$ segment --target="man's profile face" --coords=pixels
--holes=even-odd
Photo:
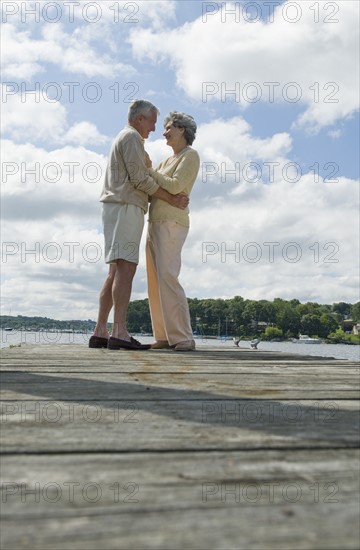
[[[156,112],[152,112],[146,117],[142,115],[139,118],[139,132],[141,136],[145,139],[147,139],[150,133],[151,132],[155,131],[157,119],[157,114]]]

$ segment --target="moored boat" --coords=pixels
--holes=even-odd
[[[309,335],[304,335],[300,334],[298,339],[294,339],[293,342],[294,343],[316,344],[320,344],[322,341],[322,340],[318,338],[314,338],[307,336]]]

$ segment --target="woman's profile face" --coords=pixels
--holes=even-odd
[[[169,122],[165,127],[165,129],[163,135],[167,141],[167,145],[172,146],[176,145],[179,141],[183,139],[183,135],[185,129],[174,126],[172,122]]]

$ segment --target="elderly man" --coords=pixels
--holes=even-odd
[[[89,347],[96,348],[143,350],[151,346],[141,344],[128,334],[126,322],[127,309],[130,299],[133,279],[139,259],[139,247],[144,224],[144,216],[148,207],[148,196],[154,196],[180,209],[185,209],[188,204],[188,197],[183,194],[172,194],[160,187],[150,175],[145,163],[144,141],[155,128],[159,111],[152,103],[144,100],[137,100],[130,105],[127,124],[113,141],[100,200],[103,204],[103,221],[105,244],[105,261],[110,265],[108,274],[100,293],[98,318],[94,333],[89,342]],[[114,305],[114,319],[112,333],[110,339],[107,328],[107,320],[112,307]]]

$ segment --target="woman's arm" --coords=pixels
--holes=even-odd
[[[198,153],[193,150],[192,151],[182,156],[172,176],[171,177],[163,174],[151,168],[150,168],[149,172],[158,185],[172,194],[177,194],[183,191],[190,186],[192,186],[196,179],[200,165],[200,161]]]

